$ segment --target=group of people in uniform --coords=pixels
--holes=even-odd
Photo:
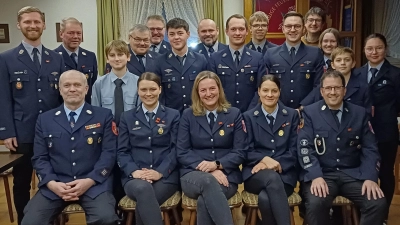
[[[339,195],[349,198],[360,210],[360,224],[385,224],[394,191],[394,179],[393,170],[398,141],[397,117],[400,107],[400,69],[393,66],[385,59],[387,44],[384,35],[374,33],[366,38],[364,50],[368,63],[356,70],[354,53],[350,48],[340,47],[339,32],[332,27],[322,31],[326,17],[321,9],[314,7],[303,17],[299,12],[289,12],[284,15],[282,30],[287,40],[279,46],[268,41],[265,37],[268,30],[268,16],[263,12],[255,12],[248,20],[238,13],[227,18],[225,32],[229,39],[228,45],[218,42],[219,29],[212,19],[202,19],[198,25],[199,44],[193,48],[188,48],[189,26],[185,20],[176,18],[166,22],[161,15],[149,15],[145,25],[135,25],[129,32],[129,44],[120,40],[111,41],[105,48],[107,60],[105,75],[99,77],[95,54],[79,46],[82,40],[82,25],[73,17],[62,20],[60,33],[63,43],[55,50],[46,49],[40,41],[45,25],[44,14],[36,7],[26,6],[18,12],[18,26],[24,37],[20,46],[0,54],[0,104],[3,108],[0,113],[0,136],[11,153],[23,154],[23,162],[14,167],[14,201],[18,216],[18,224],[50,224],[66,206],[72,203],[79,203],[85,211],[87,224],[116,224],[119,220],[116,211],[116,204],[125,195],[137,202],[135,213],[137,224],[163,225],[159,206],[180,189],[189,198],[197,199],[197,224],[234,224],[227,200],[236,194],[239,184],[244,183],[244,190],[257,195],[261,215],[260,224],[290,225],[290,212],[287,200],[299,182],[305,209],[302,215],[309,225],[329,224],[333,199]],[[39,182],[39,190],[31,200],[29,195],[31,176],[34,168]],[[245,39],[250,29],[252,40],[246,44]],[[169,42],[163,40],[166,32]]]

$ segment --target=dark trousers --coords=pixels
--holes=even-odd
[[[52,223],[56,217],[60,214],[65,207],[70,204],[77,203],[81,205],[85,212],[86,218],[86,223],[90,225],[116,225],[118,218],[114,210],[115,200],[112,194],[108,192],[104,192],[93,199],[89,197],[84,195],[80,196],[78,201],[67,202],[61,199],[52,200],[42,195],[40,190],[31,200],[28,204],[25,209],[25,215],[22,221],[22,225],[43,225]]]
[[[262,170],[252,176],[244,182],[244,189],[249,192],[258,195],[258,205],[261,213],[262,219],[262,225],[290,225],[290,210],[287,199],[293,192],[294,188],[290,185],[283,183],[279,174],[275,171],[266,169],[267,170]]]
[[[23,154],[21,160],[18,164],[13,167],[12,173],[14,178],[13,181],[13,190],[14,204],[16,209],[18,220],[18,224],[20,224],[24,216],[24,209],[30,199],[30,194],[32,173],[33,169],[31,159],[33,155],[33,143],[18,143],[18,146],[15,151],[11,151],[11,154]]]
[[[381,156],[380,171],[379,170],[380,187],[385,196],[387,203],[385,214],[385,219],[388,220],[389,208],[393,198],[395,187],[395,177],[393,171],[394,171],[394,167],[397,151],[398,146],[398,142],[399,141],[395,140],[390,142],[378,142],[378,146],[379,152]]]
[[[121,178],[121,174],[122,172],[117,163],[115,163],[113,170],[113,194],[116,201],[116,209],[118,209],[118,204],[121,199],[125,196],[124,188],[122,187]]]
[[[304,183],[304,191],[306,210],[306,218],[309,225],[327,225],[331,224],[331,220],[329,218],[329,212],[335,197],[339,195],[347,198],[355,204],[360,210],[361,214],[360,225],[378,225],[383,224],[386,203],[386,199],[382,198],[375,200],[374,199],[368,200],[366,194],[362,196],[362,186],[365,181],[357,180],[340,171],[337,171],[324,173],[323,177],[329,189],[329,194],[324,198],[315,196],[310,190],[312,181]]]
[[[137,202],[136,207],[135,213],[136,219],[136,225],[163,225],[163,223],[159,206],[165,202],[169,198],[179,189],[179,186],[175,184],[164,183],[164,182],[160,180],[153,183],[150,183],[147,181],[139,179],[134,179],[127,182],[124,186],[125,191],[128,197],[136,201]]]
[[[182,190],[186,196],[193,199],[197,199],[197,224],[202,225],[234,225],[228,203],[227,199],[231,198],[236,193],[238,185],[231,182],[228,187],[219,184],[213,175],[209,173],[198,171],[193,171],[181,176],[181,182]]]

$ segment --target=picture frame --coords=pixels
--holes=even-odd
[[[0,24],[0,43],[10,43],[9,29],[9,25],[7,24]]]

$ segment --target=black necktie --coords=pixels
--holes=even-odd
[[[209,54],[214,53],[214,51],[213,47],[210,47],[208,50]]]
[[[291,47],[290,51],[291,59],[292,57],[292,62],[294,62],[295,58],[296,51],[295,53],[296,50],[295,47]]]
[[[235,63],[236,67],[239,67],[239,60],[240,52],[238,51],[236,51],[234,52],[235,56]]]
[[[73,127],[74,129],[75,122],[76,124],[74,117],[76,115],[78,115],[74,112],[72,110],[69,114],[69,122],[72,130]]]
[[[215,116],[213,112],[210,112],[208,115],[208,116],[210,120],[209,125],[212,132],[214,126],[215,120]]]
[[[144,55],[136,55],[136,57],[137,57],[139,62],[143,67],[144,69],[145,67],[143,60]]]
[[[151,128],[154,122],[154,118],[155,114],[154,112],[150,112],[148,111],[144,114],[146,114],[149,120],[148,121]]]
[[[261,53],[262,51],[261,47],[259,45],[257,48],[257,51]]]
[[[183,67],[184,63],[184,59],[186,58],[186,55],[182,56],[183,57],[176,55],[177,58],[181,66]]]
[[[122,113],[124,110],[123,96],[122,85],[124,82],[120,79],[119,78],[114,81],[114,82],[116,86],[114,92],[115,110],[115,120],[118,126],[120,119],[120,117]]]
[[[33,61],[38,71],[40,70],[41,66],[38,55],[39,53],[38,54],[38,50],[37,48],[33,48]]]
[[[340,123],[339,119],[337,115],[340,111],[341,110],[335,110],[331,109],[332,114],[334,118],[338,128],[340,127]]]
[[[370,70],[371,74],[371,78],[369,83],[372,83],[375,78],[376,75],[378,71],[379,70],[375,68],[371,68]]]
[[[329,70],[332,69],[331,65],[331,61],[329,58],[326,62],[327,66],[327,70],[328,68]]]
[[[151,45],[151,51],[156,52],[156,45]]]
[[[272,115],[268,114],[267,117],[269,120],[269,125],[271,129],[272,130],[273,130],[274,118]]]
[[[77,69],[77,63],[75,59],[76,55],[77,57],[76,53],[72,53],[70,56],[71,59],[74,64],[75,68],[74,66],[74,69]]]

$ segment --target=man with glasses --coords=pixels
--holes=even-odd
[[[302,38],[303,43],[307,45],[318,47],[320,34],[321,34],[325,25],[326,18],[326,14],[325,13],[321,8],[317,7],[312,7],[305,15],[305,27],[307,32],[305,34]]]
[[[129,72],[135,75],[140,76],[142,73],[150,71],[150,69],[154,67],[156,63],[155,59],[160,55],[159,53],[150,51],[151,36],[151,32],[149,28],[144,25],[138,24],[129,30],[129,43],[128,45],[130,53],[130,59],[127,64],[127,68]],[[109,73],[112,68],[108,62],[106,65],[106,73]]]
[[[264,59],[269,73],[279,77],[282,85],[281,94],[280,98],[283,104],[289,107],[296,109],[300,107],[300,102],[318,85],[323,72],[323,66],[325,65],[322,51],[316,47],[308,46],[301,42],[301,38],[304,28],[304,23],[302,15],[300,13],[291,11],[284,16],[282,28],[286,38],[286,41],[281,46],[273,48],[269,48],[264,56]]]
[[[60,36],[63,43],[57,48],[53,50],[63,56],[64,61],[66,70],[77,70],[85,74],[89,87],[88,92],[85,98],[85,102],[91,103],[91,99],[92,87],[97,78],[98,74],[98,70],[97,61],[95,53],[79,47],[83,39],[82,23],[75,18],[70,17],[62,20],[60,24]]]
[[[275,44],[270,42],[266,39],[266,35],[268,31],[269,20],[267,15],[263,12],[262,11],[258,11],[251,15],[249,20],[250,26],[250,31],[252,36],[252,40],[245,46],[249,48],[249,49],[257,51],[263,54],[267,51],[268,48],[276,47],[279,46]]]
[[[382,191],[377,184],[380,165],[380,158],[376,139],[365,108],[343,101],[346,92],[344,75],[337,71],[328,71],[322,76],[320,92],[324,99],[303,108],[304,125],[298,132],[298,157],[301,168],[300,179],[304,186],[303,190],[306,209],[306,220],[309,225],[331,224],[329,214],[334,198],[339,195],[347,198],[357,206],[361,213],[360,225],[382,225],[384,218],[386,201]]]
[[[219,29],[214,21],[210,19],[204,19],[199,22],[198,27],[198,35],[200,39],[201,43],[200,43],[192,49],[195,53],[196,52],[203,54],[206,58],[208,60],[211,54],[215,52],[220,51],[228,47],[226,45],[219,42],[218,41]]]
[[[147,26],[151,32],[151,36],[150,43],[151,41],[150,51],[156,52],[162,54],[163,54],[171,50],[171,44],[164,40],[165,28],[165,23],[166,25],[164,18],[160,15],[151,15],[147,17],[146,27]]]
[[[319,37],[320,36],[325,25],[326,16],[325,11],[318,7],[312,7],[306,14],[304,17],[305,24],[306,30],[307,31],[301,39],[302,40],[304,44],[313,46],[318,47]]]

